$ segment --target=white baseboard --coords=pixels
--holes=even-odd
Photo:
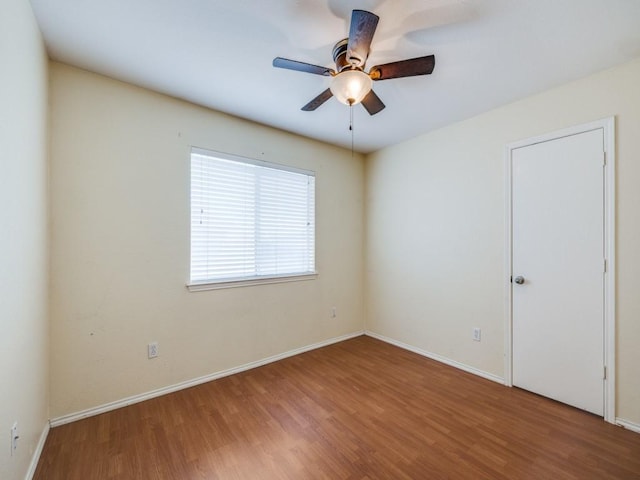
[[[615,420],[615,424],[616,424],[634,432],[640,434],[640,424],[636,423],[626,420],[620,418],[616,418]]]
[[[49,432],[50,428],[49,422],[47,422],[44,427],[33,455],[26,475],[24,480],[32,480],[34,475],[41,455]]]
[[[363,335],[365,331],[358,331],[299,348],[239,366],[200,377],[144,393],[136,395],[88,409],[51,419],[50,421],[51,427],[55,427],[100,414],[157,397],[170,393],[188,388],[211,381],[255,368],[293,356]]]
[[[505,379],[501,377],[478,369],[442,356],[404,343],[376,333],[368,330],[364,332],[366,335],[415,353],[442,363],[481,377],[505,385]]]

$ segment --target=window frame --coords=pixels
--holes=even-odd
[[[191,292],[249,286],[264,284],[282,283],[303,281],[316,279],[318,275],[316,264],[316,212],[315,181],[316,175],[314,171],[268,161],[255,159],[227,153],[196,147],[191,147],[189,159],[189,280],[185,286]],[[237,277],[196,281],[191,280],[192,256],[192,239],[193,235],[192,214],[192,158],[194,154],[271,169],[301,174],[314,178],[313,213],[313,254],[314,270],[309,272]]]

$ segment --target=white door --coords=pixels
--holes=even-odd
[[[512,376],[514,385],[602,416],[604,412],[604,178],[603,128],[514,149],[511,156],[512,182]]]

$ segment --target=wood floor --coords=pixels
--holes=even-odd
[[[364,336],[209,383],[50,430],[34,479],[38,480],[141,479],[391,479],[640,479],[640,435],[603,422],[601,418],[515,388],[508,388]]]

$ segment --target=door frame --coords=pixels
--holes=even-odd
[[[504,281],[505,303],[505,352],[504,357],[505,385],[513,387],[512,366],[513,343],[512,330],[513,313],[512,284],[512,186],[512,152],[516,149],[599,129],[603,130],[604,146],[604,249],[606,265],[604,276],[604,356],[603,361],[606,374],[604,381],[604,420],[615,424],[616,418],[615,404],[616,384],[615,289],[616,268],[615,252],[615,117],[610,117],[507,144],[504,152],[505,172],[505,272]]]

